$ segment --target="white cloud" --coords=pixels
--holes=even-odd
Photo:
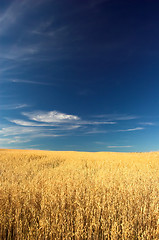
[[[42,126],[40,127],[49,126],[51,125],[37,123],[33,122],[26,121],[22,120],[14,119],[16,120],[8,120],[11,122],[21,126],[34,127],[39,127]]]
[[[8,121],[18,126],[3,128],[0,131],[0,133],[4,135],[5,136],[22,135],[29,135],[32,137],[38,137],[36,136],[43,137],[51,137],[64,136],[67,134],[71,134],[78,129],[80,130],[80,135],[91,134],[98,134],[107,133],[107,130],[100,129],[96,128],[91,129],[92,126],[105,125],[111,124],[110,125],[116,124],[116,122],[98,121],[94,121],[88,120],[86,121],[75,115],[67,114],[56,111],[34,111],[32,112],[23,112],[22,115],[27,117],[30,120],[16,119],[12,119],[6,118]]]
[[[107,119],[115,121],[119,120],[117,121],[124,121],[137,119],[140,117],[138,116],[126,114],[100,114],[102,115],[97,115],[94,117],[105,119]]]
[[[145,128],[141,127],[135,127],[137,128],[133,128],[127,129],[117,130],[117,132],[129,132],[134,131],[143,130]]]
[[[82,120],[84,121],[81,120],[79,123],[79,124],[84,125],[112,125],[116,124],[116,122],[106,121],[86,121]]]
[[[23,115],[28,117],[31,120],[39,122],[50,123],[62,123],[67,122],[65,123],[79,120],[81,119],[77,116],[73,115],[71,115],[67,114],[56,111],[52,111],[46,112],[38,111],[40,112],[35,112],[23,113]]]
[[[40,133],[36,135],[34,135],[34,138],[45,137],[58,137],[67,136],[67,134],[58,134],[44,133]]]
[[[157,125],[155,123],[151,122],[142,122],[138,124],[144,125],[151,126]]]
[[[8,142],[8,144],[17,143],[21,144],[22,143],[26,143],[32,141],[28,139],[29,140],[25,139],[27,140],[20,138],[12,138],[14,139],[10,139]]]
[[[65,134],[58,134],[55,129],[38,128],[32,127],[26,127],[17,126],[13,127],[3,127],[0,131],[1,136],[5,138],[2,139],[6,139],[6,137],[13,137],[8,139],[8,142],[20,142],[20,139],[23,139],[23,143],[24,141],[26,142],[31,141],[31,139],[43,137],[59,137],[67,135]]]
[[[105,134],[109,132],[129,132],[141,130],[145,129],[142,127],[130,128],[126,129],[114,130],[100,129],[96,127],[99,125],[112,125],[116,124],[116,122],[110,121],[100,121],[84,120],[79,117],[79,116],[58,112],[60,111],[40,111],[26,112],[22,112],[22,115],[27,117],[30,120],[14,119],[6,119],[9,121],[17,125],[18,126],[14,127],[2,128],[2,130],[0,130],[0,133],[4,135],[4,136],[17,135],[23,135],[21,134],[29,135],[32,137],[38,137],[36,136],[43,137],[51,137],[64,136],[68,134],[72,134],[74,130],[79,129],[80,131],[80,135],[91,134]]]
[[[28,107],[30,106],[26,104],[6,104],[4,105],[0,105],[0,109],[3,110],[14,110]]]
[[[86,132],[85,134],[96,134],[103,133],[107,133],[109,131],[103,130],[93,129],[91,130]]]
[[[83,120],[78,116],[59,112],[57,111],[34,111],[32,112],[22,112],[22,115],[27,117],[30,120],[16,119],[12,119],[6,118],[8,121],[12,123],[17,125],[18,126],[5,127],[0,130],[0,134],[4,136],[13,136],[17,135],[19,136],[24,135],[28,136],[32,138],[39,137],[57,137],[73,134],[78,128],[80,131],[80,135],[91,134],[98,134],[107,133],[107,130],[100,129],[96,128],[91,129],[92,127],[93,126],[113,124],[116,124],[116,122],[99,121]]]
[[[58,123],[41,123],[21,120],[16,119],[14,120],[9,120],[8,118],[8,122],[9,121],[16,124],[17,125],[28,127],[54,127],[56,128],[50,130],[71,130],[75,129],[80,128],[80,125],[73,125],[69,124],[61,125]]]
[[[40,129],[28,127],[23,127],[17,126],[15,127],[4,127],[1,129],[0,130],[0,134],[4,136],[10,136],[19,135],[28,134],[26,135],[33,133],[38,133]]]
[[[15,136],[11,138],[0,138],[0,144],[5,144],[20,143],[26,143],[31,141],[28,139],[23,138],[18,136]]]
[[[107,148],[130,148],[134,146],[132,146],[107,146]]]
[[[120,116],[116,117],[116,120],[124,120],[122,121],[133,120],[139,118],[138,116],[131,116],[127,115],[129,116]]]
[[[50,86],[55,85],[55,84],[47,82],[40,82],[28,80],[16,79],[9,79],[7,80],[13,83],[22,83],[27,84],[42,85],[46,85]]]
[[[116,122],[110,121],[87,121],[83,120],[79,117],[74,115],[71,115],[63,113],[56,111],[43,112],[41,111],[37,111],[33,112],[24,112],[22,113],[23,115],[28,117],[30,120],[38,122],[49,123],[65,123],[78,124],[78,126],[83,125],[106,125],[111,124],[109,125],[116,124]],[[18,123],[17,121],[16,123]],[[14,121],[15,123],[15,120]]]

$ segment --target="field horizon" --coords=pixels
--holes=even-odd
[[[29,152],[34,151],[49,152],[64,152],[62,153],[67,152],[65,153],[70,152],[85,153],[122,153],[129,154],[133,153],[132,154],[136,153],[140,154],[153,153],[159,153],[159,151],[129,151],[131,152],[124,151],[126,152],[122,151],[87,151],[71,150],[52,150],[36,149],[29,149],[28,147],[28,149],[8,148],[0,148],[0,151],[29,151],[27,152],[31,151]]]

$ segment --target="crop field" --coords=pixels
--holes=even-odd
[[[38,240],[70,239],[79,240],[100,240],[109,239],[113,240],[124,239],[159,239],[159,152],[143,153],[111,153],[107,152],[103,153],[69,152],[57,152],[26,150],[0,150],[0,239],[3,240]]]

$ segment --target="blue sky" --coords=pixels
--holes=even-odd
[[[36,149],[57,150],[98,151],[119,151],[124,152],[147,151],[159,151],[159,70],[158,66],[159,60],[159,16],[158,11],[159,1],[137,0],[87,0],[83,1],[75,0],[38,0],[34,1],[28,0],[1,0],[0,5],[0,148]]]

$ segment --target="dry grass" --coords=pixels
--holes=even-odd
[[[115,240],[120,239],[159,239],[159,152],[149,153],[89,153],[36,151],[0,150],[0,239],[10,240],[14,239],[19,240],[25,239],[29,240],[70,239],[78,240],[87,239],[92,239],[96,240],[109,239]]]

